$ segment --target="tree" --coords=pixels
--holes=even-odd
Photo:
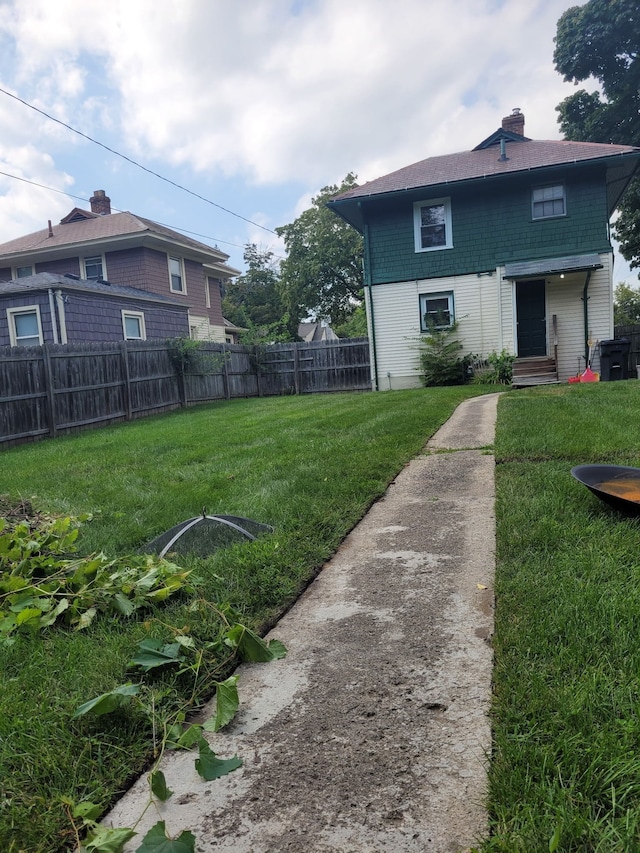
[[[632,288],[624,282],[620,282],[616,287],[614,293],[614,325],[635,325],[640,323],[640,291]]]
[[[248,268],[246,273],[227,285],[222,303],[223,316],[235,325],[245,330],[240,336],[242,342],[251,343],[276,340],[296,340],[296,335],[289,332],[289,318],[281,299],[279,289],[279,270],[277,262],[272,251],[257,247],[255,244],[247,244],[244,251],[244,260]]]
[[[327,320],[336,326],[347,322],[362,301],[363,277],[362,262],[363,248],[362,237],[354,228],[342,220],[325,205],[328,200],[339,193],[357,187],[355,175],[349,173],[340,185],[326,186],[312,200],[312,206],[298,217],[293,223],[277,228],[276,233],[284,239],[288,257],[281,263],[280,292],[284,303],[291,317],[297,321],[309,316]]]
[[[559,18],[555,40],[554,62],[556,69],[569,82],[580,83],[593,76],[599,83],[602,92],[589,93],[583,89],[568,97],[557,107],[561,129],[565,138],[580,141],[640,145],[640,7],[637,0],[590,0],[583,5],[570,8]],[[619,207],[619,217],[614,226],[614,235],[619,242],[621,252],[632,268],[640,267],[640,178],[635,178],[631,183]]]

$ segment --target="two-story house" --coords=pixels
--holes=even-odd
[[[103,190],[96,190],[90,201],[91,211],[75,208],[54,227],[50,221],[46,229],[0,244],[0,282],[12,282],[0,291],[4,310],[0,310],[0,339],[19,340],[35,328],[33,316],[25,314],[29,295],[45,290],[71,289],[76,300],[82,292],[87,330],[77,325],[75,340],[91,339],[91,329],[104,320],[122,337],[127,337],[127,327],[133,337],[149,337],[148,329],[185,328],[185,333],[196,339],[225,342],[237,331],[222,318],[221,285],[240,272],[227,264],[228,255],[155,222],[128,212],[112,213],[110,200]],[[59,320],[65,303],[54,303],[49,321],[43,322],[40,315],[40,333],[50,325],[60,342],[65,342],[65,325]],[[122,323],[111,323],[115,300],[121,300]],[[63,277],[52,284],[38,279],[41,272]],[[186,313],[186,322],[175,325],[175,318]],[[36,314],[47,313],[46,299]],[[172,315],[163,322],[162,311]],[[153,313],[148,317],[145,323],[145,309]],[[93,339],[105,339],[94,334]]]
[[[611,216],[640,162],[640,149],[631,146],[528,139],[524,134],[524,116],[518,109],[502,121],[502,127],[470,151],[429,158],[336,196],[328,206],[364,235],[366,304],[370,339],[373,388],[386,390],[419,386],[420,372],[416,340],[427,332],[433,319],[444,325],[456,322],[463,351],[482,357],[505,350],[521,359],[533,359],[533,373],[563,381],[585,366],[589,342],[613,337],[613,255],[609,226]]]

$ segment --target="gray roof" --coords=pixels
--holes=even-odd
[[[186,306],[176,299],[129,286],[112,285],[107,281],[78,279],[72,275],[43,272],[35,275],[5,282],[0,282],[0,296],[4,294],[15,294],[54,289],[58,289],[96,293],[108,296],[156,302],[172,305],[187,310]]]
[[[599,163],[604,164],[607,174],[609,213],[613,212],[622,194],[640,161],[640,148],[632,146],[565,141],[531,140],[523,137],[519,140],[507,141],[505,145],[506,159],[502,159],[500,145],[494,144],[468,151],[427,158],[340,194],[327,203],[336,212],[360,230],[363,224],[363,214],[357,203],[394,194],[409,193],[418,198],[419,194],[446,193],[456,184],[493,180],[518,173],[533,173],[554,167],[573,167]]]
[[[601,268],[602,264],[599,254],[582,255],[522,262],[506,263],[505,268],[505,278],[510,279],[526,278],[540,276]]]

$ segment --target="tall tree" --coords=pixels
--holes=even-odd
[[[222,306],[224,317],[235,325],[246,330],[241,336],[243,342],[255,343],[261,340],[295,340],[296,336],[288,332],[289,319],[280,296],[279,285],[279,265],[272,251],[260,248],[255,244],[246,244],[244,252],[244,260],[248,269],[243,275],[226,285]]]
[[[559,18],[555,40],[554,62],[556,69],[568,81],[577,84],[593,76],[600,85],[602,96],[598,91],[590,93],[583,89],[566,98],[558,107],[560,125],[565,138],[580,141],[640,145],[640,6],[637,0],[591,0],[583,5],[570,8]],[[634,178],[620,204],[620,215],[614,226],[614,234],[620,243],[621,252],[633,268],[640,267],[640,178]]]
[[[624,282],[620,282],[616,287],[614,291],[614,325],[635,325],[640,323],[640,291],[632,288]]]
[[[312,201],[312,206],[291,223],[275,230],[284,240],[288,256],[281,264],[280,291],[291,317],[300,320],[308,316],[325,319],[337,325],[347,322],[363,299],[362,238],[358,232],[328,209],[325,202],[339,193],[357,186],[356,177],[350,172],[340,185],[325,186]]]

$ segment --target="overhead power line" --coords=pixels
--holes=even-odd
[[[0,170],[0,175],[9,178],[56,193],[61,194],[73,199],[84,202],[90,203],[90,199],[83,197],[21,177]],[[238,248],[244,248],[244,246],[236,243],[185,229],[181,227],[165,223],[157,223],[183,233],[199,237],[219,243],[223,243]],[[115,207],[113,209],[117,212],[125,212]]]
[[[16,95],[0,87],[0,92],[17,101],[92,143],[104,149],[157,178],[221,210],[226,213],[252,225],[273,234],[277,233],[269,228],[245,217],[207,198],[148,168],[129,157],[80,131],[61,120],[56,118]]]

